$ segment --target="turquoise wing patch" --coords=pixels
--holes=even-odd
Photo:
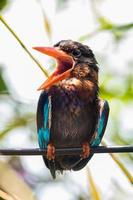
[[[49,100],[48,97],[44,105],[43,112],[43,126],[41,127],[39,127],[38,132],[38,140],[40,148],[46,148],[50,140],[50,136],[49,123]]]
[[[48,144],[50,139],[50,132],[48,128],[47,129],[41,128],[40,130],[39,128],[38,135],[38,140],[40,148],[42,148],[42,149],[47,147]]]
[[[100,100],[100,116],[98,124],[97,132],[96,137],[92,140],[91,145],[92,146],[98,146],[100,144],[105,131],[108,119],[109,111],[109,105],[107,101]]]

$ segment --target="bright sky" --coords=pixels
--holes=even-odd
[[[32,46],[43,46],[51,45],[62,39],[68,39],[70,38],[75,40],[89,31],[91,32],[95,27],[94,20],[90,4],[88,0],[84,0],[70,1],[69,8],[59,12],[56,11],[55,1],[43,1],[43,5],[46,13],[51,23],[53,34],[52,42],[49,43],[45,30],[44,31],[42,16],[39,6],[35,0],[14,0],[10,7],[5,11],[4,16],[7,21],[31,52],[45,67],[49,67],[49,58],[33,50],[32,51]],[[9,78],[11,87],[13,87],[22,99],[29,102],[36,101],[38,98],[39,94],[36,90],[44,80],[44,76],[40,70],[24,51],[5,27],[0,22],[0,63],[4,65]],[[111,181],[117,177],[117,181],[121,183],[124,190],[127,189],[128,193],[133,195],[132,188],[126,179],[108,155],[102,156],[98,155],[93,158],[89,164],[95,180],[101,192],[109,198],[112,194],[110,189],[111,185]],[[131,32],[126,40],[116,49],[111,44],[112,41],[110,35],[105,33],[91,39],[88,45],[97,53],[101,55],[104,50],[107,56],[110,55],[109,59],[117,73],[125,70],[125,62],[129,60],[132,56],[133,48],[133,37],[131,37]],[[115,23],[128,23],[133,21],[133,14],[132,10],[133,6],[133,2],[129,0],[108,0],[101,5],[100,9],[103,14]],[[43,200],[45,195],[45,200],[52,200],[56,194],[58,199],[69,200],[71,196],[64,187],[57,184],[56,186],[43,188],[42,192],[40,196],[40,200]],[[25,162],[31,171],[35,173],[39,170],[43,175],[44,165],[41,158],[25,158]],[[71,178],[87,191],[88,184],[85,170],[81,170],[83,171],[71,173],[72,174]],[[104,71],[105,66],[101,66],[101,71]],[[70,172],[66,175],[70,176]],[[133,199],[131,197],[127,200]],[[67,176],[63,177],[67,179]]]

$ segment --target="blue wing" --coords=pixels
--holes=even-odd
[[[44,149],[45,148],[46,148],[48,144],[50,139],[49,122],[49,101],[48,94],[46,92],[42,92],[39,99],[37,111],[37,124],[38,140],[40,148]]]
[[[106,127],[108,119],[109,113],[109,105],[107,101],[105,100],[101,100],[99,101],[100,105],[100,114],[98,124],[98,126],[96,130],[96,134],[94,139],[92,140],[90,145],[91,147],[98,146],[100,143],[104,134]],[[72,169],[76,171],[82,169],[92,157],[93,155],[92,153],[88,158],[84,159],[79,162],[78,163],[78,164]]]
[[[50,129],[49,125],[50,121],[49,117],[51,112],[50,108],[50,104],[49,99],[47,92],[43,91],[40,96],[38,103],[37,112],[37,125],[38,139],[39,145],[41,149],[47,148],[47,146],[50,140]],[[55,162],[51,161],[50,161],[45,157],[43,155],[43,159],[47,168],[49,168],[52,176],[53,178],[57,177],[55,175],[56,167]]]
[[[98,146],[100,144],[105,131],[108,119],[109,111],[109,105],[107,101],[105,100],[100,100],[100,115],[98,124],[98,128],[97,129],[95,138],[93,139],[90,145],[93,147],[94,146]]]

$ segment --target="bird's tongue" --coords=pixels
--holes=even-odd
[[[56,59],[57,61],[57,65],[56,69],[53,73],[38,89],[39,90],[44,90],[49,88],[53,85],[66,78],[70,76],[70,73],[73,67],[73,61],[71,57],[61,50],[56,49],[58,48],[48,47],[34,47],[34,49],[39,51]]]

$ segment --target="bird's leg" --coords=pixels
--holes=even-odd
[[[82,144],[82,147],[83,151],[81,155],[81,157],[85,159],[86,158],[89,156],[90,152],[90,147],[88,142],[86,142]]]
[[[50,160],[54,160],[55,158],[55,148],[53,144],[51,142],[49,145],[48,143],[47,150],[47,159]]]

